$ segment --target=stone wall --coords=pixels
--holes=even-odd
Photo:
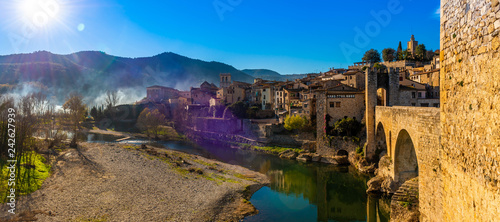
[[[348,152],[349,153],[355,153],[356,150],[358,146],[362,147],[365,141],[357,141],[353,138],[349,137],[342,138],[344,137],[334,137],[330,142],[330,140],[326,138],[322,138],[317,140],[317,146],[316,153],[317,153],[322,156],[336,156],[340,150],[344,150]]]
[[[350,118],[356,118],[356,120],[361,121],[364,116],[365,107],[364,102],[364,93],[349,94],[355,98],[326,98],[326,108],[327,112],[332,118],[330,124],[332,124],[339,120],[340,120],[346,116]],[[340,107],[336,107],[336,103],[340,102]],[[335,107],[331,107],[332,104]],[[330,94],[335,94],[334,92]]]
[[[204,131],[220,133],[224,133],[233,134],[239,132],[243,130],[242,125],[242,121],[238,119],[232,119],[214,118],[202,117],[198,117],[195,121],[195,129],[200,131]]]
[[[475,1],[471,0],[442,0],[441,5],[442,10],[441,27],[441,105],[442,109],[441,118],[442,137],[441,142],[442,152],[441,165],[443,173],[443,214],[442,221],[497,221],[500,214],[500,77],[500,34],[500,6],[498,0]]]
[[[244,144],[248,144],[254,146],[264,146],[265,144],[250,138],[245,137],[240,135],[221,133],[201,131],[190,128],[186,128],[185,135],[190,139],[195,142],[199,144],[208,144],[226,146],[238,146]]]

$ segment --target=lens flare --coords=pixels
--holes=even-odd
[[[53,21],[60,20],[59,16],[61,8],[60,3],[54,0],[24,0],[19,2],[19,13],[21,17],[28,21],[33,23],[38,26],[44,26]]]

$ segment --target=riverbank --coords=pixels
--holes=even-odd
[[[247,215],[255,214],[256,210],[248,200],[252,193],[269,183],[266,176],[239,166],[231,165],[197,156],[169,150],[120,144],[107,144],[81,143],[79,149],[67,149],[58,154],[53,165],[53,175],[46,180],[41,189],[29,195],[18,198],[17,218],[9,218],[5,206],[0,207],[0,220],[10,219],[24,221],[36,218],[40,221],[186,221],[237,221]]]

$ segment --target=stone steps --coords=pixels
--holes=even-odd
[[[418,178],[415,178],[405,182],[396,192],[392,197],[392,202],[400,202],[403,204],[410,204],[416,206],[418,205],[419,190],[418,187]]]

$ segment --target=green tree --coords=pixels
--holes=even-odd
[[[396,58],[394,58],[398,61],[402,59],[399,58],[401,58],[402,54],[402,45],[400,40],[396,53]]]
[[[407,50],[404,50],[397,55],[399,61],[400,60],[413,60],[413,57],[411,53]]]
[[[242,119],[246,118],[248,106],[243,102],[242,101],[238,101],[238,102],[232,104],[228,107],[232,114],[236,117],[240,119]]]
[[[427,52],[426,48],[424,44],[420,44],[416,47],[415,52],[415,59],[419,61],[426,61],[427,57]]]
[[[367,62],[372,63],[380,62],[381,61],[380,54],[377,50],[373,49],[369,49],[371,50],[366,51],[362,59],[363,62]]]
[[[290,115],[285,118],[285,126],[284,124],[285,129],[290,130],[301,129],[307,124],[307,120],[305,117],[297,116],[290,116]]]
[[[247,113],[247,117],[250,118],[256,118],[257,116],[257,114],[260,109],[260,108],[256,106],[251,106],[253,107],[248,108],[246,112]]]
[[[358,121],[352,118],[343,118],[335,123],[334,128],[335,134],[342,136],[354,136],[358,134],[361,130],[362,128],[362,124]]]
[[[396,56],[396,51],[394,49],[390,48],[387,48],[383,50],[382,53],[383,60],[386,62],[391,62],[395,60]]]
[[[154,138],[158,138],[158,133],[160,130],[161,126],[165,124],[166,120],[164,115],[160,113],[157,109],[151,111],[149,108],[145,108],[140,114],[137,121],[137,126],[141,131],[145,132],[148,137],[149,137],[154,134]]]

